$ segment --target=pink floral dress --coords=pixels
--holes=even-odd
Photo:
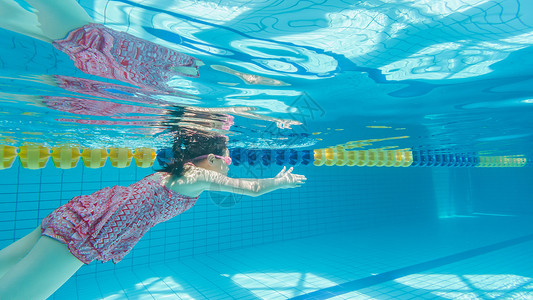
[[[157,224],[168,220],[192,207],[199,198],[182,195],[162,185],[161,181],[170,174],[161,172],[150,175],[128,187],[116,186],[104,188],[89,195],[79,196],[74,198],[48,215],[41,223],[42,235],[48,236],[66,244],[71,253],[86,265],[96,259],[105,262],[112,259],[115,264],[121,260],[150,228]]]

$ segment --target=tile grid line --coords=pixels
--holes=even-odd
[[[365,277],[341,284],[326,288],[302,295],[290,298],[292,300],[315,299],[326,299],[358,290],[400,278],[409,275],[464,260],[491,252],[499,250],[533,240],[533,234],[529,234],[521,237],[461,252],[432,260],[405,267],[371,276]]]

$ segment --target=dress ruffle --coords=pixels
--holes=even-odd
[[[70,201],[66,205],[71,211],[76,213],[79,216],[80,220],[73,229],[77,231],[82,238],[88,237],[89,233],[92,237],[96,237],[100,231],[119,206],[121,199],[128,192],[125,187],[115,186],[112,188],[107,187],[92,194],[76,197]]]

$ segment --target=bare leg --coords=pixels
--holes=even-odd
[[[46,36],[52,40],[62,39],[66,36],[68,32],[83,26],[93,21],[89,15],[85,11],[75,0],[26,0],[26,2],[35,8],[42,31]]]
[[[48,42],[55,40],[64,38],[68,32],[85,25],[93,21],[81,6],[74,0],[25,0],[33,9],[33,13],[26,10],[12,0],[0,0],[0,27],[23,34]]]
[[[46,299],[51,295],[69,279],[83,264],[83,263],[70,253],[66,245],[46,236],[42,236],[27,255],[0,279],[0,299],[6,300],[27,299]]]
[[[37,15],[24,9],[13,0],[0,0],[0,27],[12,31],[38,39],[48,42],[52,41],[44,35],[39,25]]]
[[[23,258],[29,253],[33,246],[34,246],[41,236],[41,228],[39,225],[37,228],[27,235],[8,246],[0,251],[0,278],[6,273]]]

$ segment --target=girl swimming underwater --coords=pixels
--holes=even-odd
[[[239,179],[226,177],[231,161],[226,145],[227,137],[195,133],[178,132],[172,149],[161,155],[159,159],[164,168],[127,187],[116,186],[99,190],[89,195],[79,196],[74,198],[48,215],[34,231],[0,251],[0,299],[45,299],[51,295],[69,279],[83,264],[88,264],[95,260],[119,262],[149,229],[159,223],[166,221],[191,208],[196,202],[203,191],[223,191],[246,195],[255,197],[275,190],[299,187],[306,182],[305,176],[292,174],[292,167],[288,170],[284,167],[274,178],[260,179]]]

